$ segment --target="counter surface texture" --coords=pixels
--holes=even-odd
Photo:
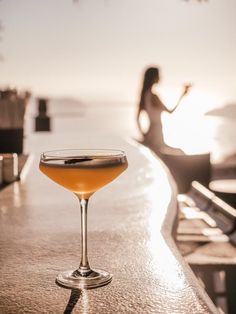
[[[141,313],[199,313],[217,313],[216,308],[200,286],[189,267],[183,259],[177,249],[171,235],[176,221],[177,207],[175,184],[164,165],[147,149],[116,137],[107,139],[99,139],[86,143],[71,140],[72,147],[91,147],[90,143],[97,142],[95,147],[112,148],[119,148],[126,151],[129,164],[127,171],[110,184],[95,193],[90,199],[88,214],[88,251],[91,268],[105,269],[113,274],[113,281],[106,286],[90,290],[72,290],[59,287],[55,282],[56,275],[61,271],[78,268],[80,260],[80,212],[77,198],[70,192],[51,181],[38,170],[39,152],[43,150],[54,149],[55,141],[53,134],[40,134],[34,136],[34,155],[28,173],[22,180],[8,186],[0,192],[0,277],[1,281],[0,302],[0,313]],[[60,149],[67,139],[60,138]]]

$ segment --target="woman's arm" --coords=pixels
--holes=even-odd
[[[186,96],[188,94],[189,90],[192,86],[191,84],[187,84],[185,85],[184,86],[183,91],[178,100],[176,104],[173,109],[169,110],[171,109],[167,109],[167,110],[169,113],[173,113],[179,105],[185,95]]]

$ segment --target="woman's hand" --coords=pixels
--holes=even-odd
[[[192,87],[192,84],[190,83],[188,83],[184,85],[183,90],[182,96],[183,96],[187,95],[189,91]]]
[[[187,95],[192,86],[192,84],[190,83],[188,83],[183,86],[183,91],[178,100],[175,106],[172,110],[168,110],[169,113],[175,112],[173,111],[178,107],[181,102],[183,98],[183,97]]]

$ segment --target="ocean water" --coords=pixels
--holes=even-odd
[[[89,102],[83,102],[68,98],[62,98],[60,99],[51,99],[48,103],[48,114],[51,118],[51,122],[52,132],[61,132],[70,134],[78,132],[91,136],[108,136],[112,134],[126,138],[142,139],[137,127],[135,119],[136,115],[136,108],[135,104],[131,103],[109,101]],[[213,110],[207,114],[200,114],[194,117],[181,115],[164,117],[163,121],[164,125],[165,139],[169,145],[183,149],[188,154],[199,153],[209,151],[211,152],[213,162],[219,162],[228,157],[236,154],[236,104],[235,106],[227,107]],[[31,137],[34,133],[34,119],[37,114],[37,102],[33,99],[29,106],[26,117],[25,125],[25,129],[26,136]]]
[[[126,136],[139,136],[135,124],[135,107],[127,103],[103,102],[97,102],[85,103],[70,99],[53,99],[48,102],[48,114],[51,118],[52,132],[72,133],[77,131],[89,133],[94,133],[98,135],[103,135],[116,134],[123,137]],[[26,124],[26,129],[28,134],[31,134],[34,128],[34,118],[37,114],[37,105],[34,100],[30,105],[30,107],[27,113]]]

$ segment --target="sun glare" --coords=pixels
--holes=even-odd
[[[186,154],[191,154],[204,153],[210,151],[214,144],[214,126],[210,119],[205,116],[206,112],[216,105],[216,100],[212,97],[196,91],[192,91],[187,97],[185,97],[180,105],[172,115],[165,113],[162,116],[165,140],[168,145],[181,148]],[[172,104],[177,100],[176,92],[169,90],[165,98],[165,103]]]

